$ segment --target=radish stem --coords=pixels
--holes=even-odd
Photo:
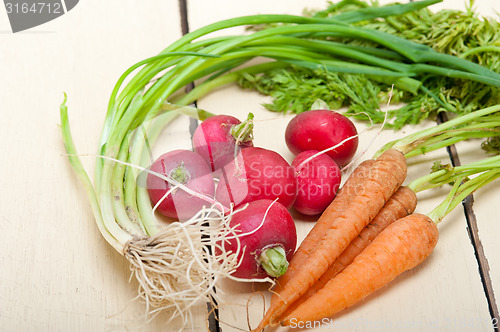
[[[237,143],[237,145],[241,143],[247,142],[253,140],[253,127],[254,127],[253,123],[254,115],[251,113],[249,113],[247,120],[246,120],[239,124],[232,127],[230,131],[231,134]]]

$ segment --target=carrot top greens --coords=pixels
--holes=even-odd
[[[316,99],[321,99],[327,102],[332,109],[347,106],[347,114],[359,119],[367,120],[367,114],[374,122],[383,122],[384,116],[378,105],[387,103],[390,86],[395,83],[391,103],[405,102],[404,106],[390,111],[388,126],[398,129],[405,125],[418,123],[429,116],[441,111],[451,111],[459,115],[464,114],[500,103],[500,91],[497,87],[465,78],[442,75],[438,72],[421,72],[417,65],[410,66],[411,78],[420,82],[425,89],[419,94],[399,86],[393,79],[380,79],[367,75],[333,72],[323,68],[315,68],[294,65],[284,68],[272,68],[261,73],[245,73],[239,78],[239,83],[242,87],[256,90],[272,97],[272,102],[264,106],[272,111],[299,113],[309,109]],[[401,14],[375,18],[361,13],[369,11],[383,13],[387,10],[388,6],[371,5],[361,0],[344,0],[330,5],[326,10],[308,12],[311,17],[331,18],[352,23],[357,27],[387,33],[430,47],[437,52],[469,60],[495,72],[500,73],[500,23],[496,20],[479,17],[474,11],[472,0],[466,11],[452,10],[431,11],[427,8],[419,8],[413,11],[400,11]],[[390,61],[395,63],[394,69],[399,71],[400,61],[406,57],[398,50],[394,51],[372,41],[339,34],[331,35],[317,33],[314,37],[356,52],[361,52],[381,59],[380,65]],[[355,57],[338,53],[346,61],[360,61]],[[272,25],[259,26],[253,28],[259,30],[270,28]],[[497,146],[488,145],[489,150],[499,151]],[[430,63],[439,64],[434,58]]]

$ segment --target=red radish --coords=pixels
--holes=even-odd
[[[285,134],[286,143],[291,152],[296,155],[301,152],[309,150],[315,150],[322,151],[337,145],[343,141],[350,137],[357,136],[347,141],[340,146],[326,153],[340,166],[344,166],[352,159],[358,146],[357,130],[352,122],[346,117],[334,111],[326,110],[311,110],[302,113],[294,117],[287,126]]]
[[[216,191],[216,199],[227,208],[232,203],[235,207],[252,201],[263,199],[269,199],[273,200],[278,198],[278,202],[285,206],[286,208],[290,208],[295,200],[297,193],[297,186],[295,174],[293,169],[284,158],[274,151],[256,147],[249,147],[241,150],[236,159],[235,159],[223,169]]]
[[[231,276],[248,279],[253,278],[278,277],[285,273],[287,269],[289,261],[295,250],[297,242],[296,228],[292,217],[286,208],[280,203],[270,200],[258,200],[249,203],[241,209],[236,211],[231,218],[230,226],[235,227],[238,233],[236,235],[240,241],[241,251],[238,257],[239,265]],[[224,243],[224,250],[235,252],[239,249],[237,240],[233,238]]]
[[[174,150],[161,155],[152,165],[150,169],[176,181],[198,194],[208,196],[213,198],[215,190],[215,183],[212,177],[210,168],[206,161],[199,155],[194,152],[187,150]],[[197,213],[202,207],[211,205],[204,199],[193,195],[180,188],[175,188],[166,196],[165,196],[174,186],[159,177],[152,174],[148,174],[147,179],[147,186],[149,195],[152,202],[155,206],[161,200],[162,200],[157,209],[163,215],[181,220],[187,220]]]
[[[253,114],[250,113],[247,120],[243,123],[235,117],[227,115],[218,115],[212,116],[203,121],[196,129],[193,135],[193,147],[194,151],[202,156],[210,165],[213,171],[222,168],[234,158],[235,154],[235,149],[243,148],[253,146],[252,140],[253,124]]]
[[[316,215],[322,213],[334,199],[339,188],[341,180],[341,172],[339,166],[329,157],[325,154],[315,155],[320,151],[309,150],[300,153],[296,156],[292,163],[296,173],[298,186],[298,194],[293,206],[299,212],[306,215]]]

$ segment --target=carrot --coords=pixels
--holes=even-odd
[[[398,220],[387,227],[356,257],[352,263],[330,280],[318,291],[299,305],[281,320],[281,325],[301,326],[304,322],[321,319],[335,314],[357,303],[378,289],[384,286],[402,273],[413,268],[422,262],[431,254],[439,239],[437,224],[468,196],[476,190],[500,177],[500,166],[498,157],[492,157],[485,160],[450,169],[445,168],[414,182],[420,186],[426,181],[431,186],[451,180],[455,183],[446,198],[433,210],[427,216],[415,213]],[[473,174],[477,176],[471,179],[468,176]]]
[[[318,281],[311,286],[304,296],[295,301],[284,314],[284,316],[289,314],[302,303],[314,295],[322,288],[334,277],[348,266],[384,229],[397,220],[406,216],[414,212],[417,204],[417,198],[415,192],[406,186],[401,186],[386,203],[377,215],[359,234],[349,245],[344,251],[318,280]]]
[[[299,272],[287,273],[279,281],[276,289],[278,293],[273,295],[270,308],[256,330],[261,330],[270,323],[272,325],[279,321],[312,296],[324,285],[325,285],[357,255],[355,248],[360,245],[362,241],[358,239],[354,239],[352,243],[333,264],[326,268],[327,270],[315,283],[309,284],[310,280],[316,278],[316,271],[311,271],[312,278],[305,276],[306,283],[302,284],[298,283],[298,291],[296,296],[289,296],[295,290],[288,288],[289,294],[284,293],[287,291],[286,286],[289,281],[295,279]],[[459,183],[458,179],[466,177],[489,168],[497,167],[498,160],[491,159],[471,164],[465,167],[446,167],[441,170],[420,179],[416,182],[409,185],[410,188],[407,192],[415,192],[439,186],[443,184],[452,182]],[[310,253],[323,245],[316,245],[322,233],[336,224],[333,220],[339,219],[342,214],[344,215],[350,211],[354,205],[347,207],[343,207],[344,203],[337,209],[328,209],[320,219],[314,229],[318,233],[313,237],[308,235],[304,243],[310,240],[309,247],[301,245],[296,254],[296,262],[300,262],[295,269],[307,270],[315,265],[302,264],[315,255]],[[418,150],[416,154],[423,153],[428,149],[435,150],[434,146],[430,147],[426,145],[438,142],[436,148],[446,146],[450,144],[450,142],[439,143],[442,134],[442,139],[446,139],[448,134],[443,126],[448,123],[437,126],[441,130],[445,131],[441,134],[433,128],[431,133],[426,129],[417,135],[413,135],[400,144],[396,141],[392,146],[399,144],[404,148],[398,146],[392,149],[410,155],[413,148]],[[390,143],[376,155],[381,155],[391,148]],[[358,179],[358,187],[366,186],[362,179]],[[440,209],[447,210],[452,206],[447,203]],[[305,295],[301,298],[300,290],[306,289]],[[329,214],[332,221],[328,222],[324,217]],[[356,195],[352,195],[346,201],[351,202]],[[321,237],[321,242],[324,242],[327,235]],[[455,121],[454,125],[462,124],[453,120],[451,122]],[[347,259],[351,251],[353,256]],[[323,261],[328,260],[328,257],[324,256]],[[414,193],[411,194],[415,202],[415,197]],[[407,212],[413,212],[413,208]],[[357,210],[351,210],[357,214]],[[322,223],[328,224],[328,228]],[[334,206],[335,200],[330,207]],[[443,213],[437,212],[438,216]],[[344,197],[339,195],[337,198]],[[392,152],[394,155],[398,152]],[[332,210],[337,213],[331,213]],[[397,219],[396,215],[393,220]],[[320,266],[317,270],[321,270]],[[283,294],[288,297],[286,299]]]
[[[340,190],[335,198],[323,214],[330,216],[322,222],[317,222],[300,245],[300,247],[291,259],[287,273],[280,277],[277,282],[277,289],[284,287],[290,278],[292,278],[296,270],[301,268],[302,264],[307,260],[310,254],[314,251],[318,244],[318,243],[331,226],[332,222],[344,211],[346,206],[351,200],[355,193],[360,191],[360,188],[370,168],[375,161],[373,160],[366,160],[357,166]]]
[[[350,306],[360,301],[373,292],[387,284],[402,273],[415,267],[427,258],[432,252],[438,241],[439,233],[436,224],[428,217],[422,214],[414,213],[397,221],[390,225],[376,237],[370,245],[361,253],[356,258],[350,265],[332,279],[314,295],[300,305],[281,321],[281,325],[293,325],[301,322],[312,321],[333,315]]]
[[[484,171],[484,166],[492,167],[493,164],[498,164],[500,160],[500,156],[496,156],[488,159],[457,167],[452,167],[448,165],[441,165],[441,169],[437,169],[437,164],[433,166],[434,171],[429,174],[413,181],[408,186],[400,187],[384,206],[377,215],[349,245],[339,257],[319,279],[316,283],[311,286],[304,296],[295,301],[287,310],[282,317],[284,317],[289,314],[302,303],[312,296],[324,286],[331,279],[351,263],[360,252],[370,244],[373,239],[389,225],[399,219],[412,213],[416,207],[417,201],[416,193],[428,189],[440,186],[454,181],[465,176],[470,176]]]
[[[278,278],[270,306],[256,330],[260,330],[269,324],[269,320],[275,309],[277,309],[279,294],[287,283],[302,266],[309,256],[316,248],[322,238],[331,226],[332,222],[341,214],[354,195],[359,191],[371,167],[375,161],[370,159],[364,161],[354,169],[352,173],[338,192],[335,198],[329,206],[322,214],[329,215],[328,219],[322,219],[322,222],[317,222],[301,243],[299,248],[293,255],[286,273]]]
[[[331,223],[329,228],[315,249],[292,278],[288,281],[279,294],[270,314],[269,324],[273,325],[291,304],[306,292],[321,276],[369,222],[377,215],[379,211],[403,182],[406,176],[406,159],[400,151],[391,149],[386,151],[376,159],[370,168],[363,184],[339,216],[334,216],[333,223],[330,217],[331,213],[323,213],[317,223]]]
[[[320,278],[325,283],[350,264],[358,254],[364,250],[386,227],[395,221],[414,212],[417,204],[417,198],[414,192],[406,186],[401,186],[387,202],[377,215],[361,232],[350,244],[334,263],[329,268],[327,272]]]

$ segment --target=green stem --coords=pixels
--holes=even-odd
[[[129,212],[129,207],[125,204],[124,195],[124,181],[126,169],[127,167],[123,164],[118,164],[114,166],[111,182],[111,192],[113,208],[116,221],[120,226],[123,229],[132,234],[145,235],[145,231],[141,224],[137,223],[137,218],[132,218]],[[126,139],[124,140],[117,159],[120,160],[127,160],[127,156],[129,151],[129,147],[130,135],[127,135]]]
[[[254,117],[253,113],[249,113],[247,118],[248,119],[237,125],[235,125],[231,128],[230,132],[232,136],[238,144],[248,142],[253,140],[253,127],[254,129],[253,121]]]
[[[430,96],[440,105],[446,110],[450,112],[454,112],[455,111],[450,104],[447,103],[437,96],[431,91],[424,86],[425,85],[420,85],[419,88],[426,94]]]
[[[500,156],[495,156],[464,165],[454,167],[450,166],[419,178],[411,182],[408,186],[411,189],[415,192],[419,192],[425,190],[441,186],[445,184],[454,182],[460,179],[465,178],[486,171],[493,169],[500,169]]]
[[[187,106],[183,106],[188,104],[183,100],[178,101],[180,102],[172,103],[164,102],[161,106],[160,110],[163,112],[171,112],[177,115],[185,115],[198,120],[203,120],[209,117],[214,115],[214,114],[204,110],[193,107]]]
[[[406,40],[376,31],[355,27],[342,26],[333,24],[302,24],[304,25],[286,26],[282,26],[261,31],[255,32],[254,34],[237,38],[221,43],[222,45],[212,45],[204,50],[208,53],[220,55],[249,42],[278,35],[308,32],[314,32],[325,31],[330,32],[334,35],[340,33],[344,36],[367,39],[371,40],[405,55],[413,54],[415,55],[427,52],[435,53],[435,51],[422,45],[410,42]],[[181,69],[178,76],[166,75],[158,82],[158,86],[162,86],[167,80],[171,80],[169,86],[172,89],[166,89],[159,99],[164,99],[179,87],[191,72],[196,72],[197,68],[202,65],[204,60],[200,59],[188,59],[180,65]],[[483,76],[465,72],[461,75],[470,79],[487,80],[492,84],[500,86],[500,75],[490,71]],[[455,70],[435,68],[432,65],[427,67],[423,66],[419,70],[428,70],[432,69],[443,74],[451,74],[455,75],[461,72]],[[455,58],[447,58],[451,67],[456,66]],[[417,55],[415,60],[419,60]]]
[[[340,21],[348,23],[353,23],[361,21],[370,20],[381,17],[380,18],[404,14],[409,12],[416,11],[434,4],[441,2],[443,0],[425,0],[423,1],[415,1],[404,4],[391,4],[383,6],[377,7],[369,7],[363,8],[353,11],[345,12],[334,16],[334,18]]]
[[[466,130],[467,125],[481,117],[489,115],[500,111],[500,105],[496,105],[467,114],[433,127],[425,129],[409,135],[403,138],[388,143],[373,155],[375,158],[385,151],[392,148],[400,150],[405,154],[417,148],[419,143],[424,141],[426,139],[442,133],[455,127],[463,126]]]
[[[412,146],[411,151],[405,153],[405,157],[409,158],[418,155],[427,153],[446,147],[450,146],[459,142],[473,138],[481,138],[496,137],[500,135],[500,129],[490,129],[499,127],[500,123],[489,123],[479,124],[484,128],[472,129],[472,128],[452,130],[441,133],[443,134],[436,135],[417,141],[413,144],[409,144]]]
[[[489,45],[487,46],[481,46],[469,49],[469,50],[459,55],[459,57],[464,59],[467,58],[472,55],[477,53],[496,52],[500,53],[500,47],[498,46]]]
[[[414,63],[416,64],[409,65],[410,71],[415,74],[420,74],[427,73],[442,76],[459,79],[474,81],[497,87],[500,87],[500,75],[492,75],[489,69],[475,64],[475,65],[484,70],[469,71],[471,72],[449,68],[440,67],[438,66],[421,63]],[[441,64],[451,66],[456,65],[450,61],[449,63],[443,63]],[[459,59],[455,57],[448,56],[454,59]]]
[[[268,71],[269,70],[277,68],[282,68],[288,66],[288,64],[283,62],[277,61],[273,61],[250,66],[236,71],[231,72],[210,80],[207,80],[198,85],[187,94],[174,101],[179,104],[189,104],[202,97],[211,91],[222,86],[235,82],[245,73],[251,74],[255,74]]]
[[[120,253],[122,252],[124,243],[131,239],[131,235],[124,231],[115,223],[110,224],[105,222],[104,218],[102,216],[100,205],[91,182],[83,166],[79,157],[71,135],[67,112],[66,99],[66,94],[64,100],[60,107],[61,127],[64,144],[68,159],[75,172],[83,186],[86,193],[89,199],[93,214],[100,232],[107,242]]]
[[[130,151],[129,157],[132,164],[146,168],[150,166],[153,161],[153,157],[150,153],[150,146],[154,145],[161,132],[165,126],[176,118],[180,113],[173,111],[162,113],[152,119],[144,122],[142,126],[136,129],[134,143]],[[125,190],[125,198],[126,202],[132,202],[127,205],[131,207],[133,202],[134,210],[139,217],[142,224],[147,234],[151,236],[157,233],[159,229],[159,225],[154,215],[145,182],[145,178],[139,178],[143,174],[135,169],[133,178],[128,178],[124,184]],[[137,182],[141,180],[142,186]]]
[[[366,75],[371,79],[379,82],[384,83],[390,87],[393,83],[395,88],[412,93],[413,95],[417,95],[423,84],[419,81],[410,77],[395,77],[397,78],[385,76],[371,75]]]
[[[444,201],[428,214],[428,215],[436,224],[441,222],[444,217],[448,215],[451,211],[467,197],[478,189],[487,184],[500,177],[500,168],[495,168],[487,171],[470,180],[464,182],[457,180],[452,189]]]
[[[341,43],[321,40],[305,39],[293,37],[281,36],[274,36],[248,43],[248,45],[256,46],[269,45],[286,45],[287,49],[291,45],[302,47],[304,49],[313,50],[330,55],[334,55],[343,57],[347,59],[355,60],[366,64],[401,72],[409,72],[409,65],[404,63],[385,59],[360,51],[356,50]]]
[[[176,112],[173,108],[169,111],[163,111],[156,115],[151,115],[151,118],[147,120],[139,127],[135,131],[136,138],[133,147],[131,148],[129,157],[133,164],[146,168],[150,166],[154,160],[150,150],[159,136],[164,127],[182,113]],[[159,224],[154,215],[146,184],[146,174],[135,171],[136,175],[123,185],[126,187],[126,197],[136,201],[137,213],[138,214],[147,234],[151,236],[157,233],[159,229]]]

